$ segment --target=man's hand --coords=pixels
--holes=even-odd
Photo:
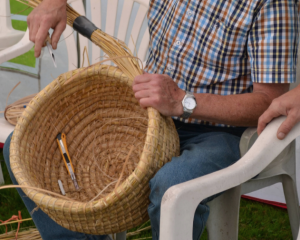
[[[51,39],[53,49],[57,49],[57,44],[62,33],[66,27],[67,18],[66,9],[66,0],[43,0],[38,7],[34,9],[28,17],[27,22],[29,30],[30,40],[35,43],[35,57],[40,57],[41,49],[47,37],[50,28],[54,29]]]
[[[152,107],[159,111],[162,114],[166,116],[180,116],[183,112],[182,101],[185,95],[185,92],[179,88],[175,82],[167,75],[155,74],[151,74],[145,73],[145,74],[138,76],[134,79],[133,88],[135,95],[139,102],[141,107],[145,108],[148,107]]]
[[[266,126],[272,119],[283,115],[287,116],[286,120],[282,123],[277,132],[278,139],[284,139],[285,137],[290,131],[297,122],[300,121],[300,87],[298,87],[273,100],[271,105],[269,107],[262,115],[259,119],[258,126],[257,130],[259,135]]]

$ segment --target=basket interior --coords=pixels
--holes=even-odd
[[[60,193],[58,179],[62,181],[67,197],[84,202],[88,202],[98,195],[97,199],[102,198],[113,191],[122,173],[121,183],[134,171],[140,159],[142,153],[147,132],[148,120],[147,111],[141,108],[135,98],[131,87],[127,80],[121,81],[115,77],[98,74],[92,74],[91,76],[75,80],[70,83],[60,87],[58,91],[50,96],[44,103],[38,106],[38,110],[30,122],[21,141],[20,156],[29,185]],[[57,133],[66,133],[68,149],[74,168],[80,191],[76,191],[70,176],[67,171],[56,141]],[[122,172],[126,157],[129,158]],[[131,148],[134,150],[129,154]]]

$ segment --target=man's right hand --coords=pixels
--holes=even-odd
[[[66,27],[67,19],[66,8],[66,4],[67,0],[43,0],[38,7],[35,8],[27,18],[27,22],[29,30],[30,40],[35,43],[35,58],[40,57],[41,49],[47,37],[50,28],[54,29],[51,39],[53,49],[57,49],[57,44],[62,33]]]

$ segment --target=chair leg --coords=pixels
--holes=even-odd
[[[117,234],[112,234],[108,235],[113,239],[111,240],[126,240],[126,235],[127,231],[123,231],[125,232],[115,233]]]
[[[116,234],[116,240],[126,240],[126,231],[119,233]]]
[[[210,208],[210,214],[206,225],[208,233],[208,239],[213,240],[238,240],[238,234],[239,212],[240,202],[241,186],[239,186],[228,190],[208,204]]]
[[[282,181],[286,202],[289,218],[290,223],[292,231],[293,239],[296,240],[298,235],[300,219],[299,218],[299,203],[297,191],[295,182],[294,181],[289,175],[282,175]]]
[[[2,170],[1,165],[0,163],[0,185],[4,185],[4,179]]]

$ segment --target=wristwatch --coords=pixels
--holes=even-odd
[[[192,114],[197,105],[196,99],[193,93],[192,92],[186,91],[186,93],[182,101],[183,109],[183,113],[180,117],[185,119],[189,118],[191,114]]]

